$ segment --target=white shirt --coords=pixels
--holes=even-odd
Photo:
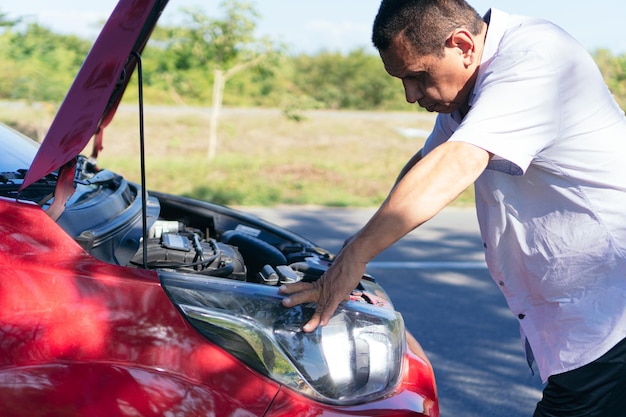
[[[424,148],[424,154],[446,140],[469,142],[494,154],[488,168],[475,183],[477,212],[489,270],[505,297],[533,351],[543,382],[551,375],[578,368],[599,358],[626,336],[626,117],[611,96],[592,58],[577,42],[555,25],[543,20],[511,15],[492,8],[481,64],[470,102],[472,108],[462,121],[458,113],[438,115],[435,127]]]

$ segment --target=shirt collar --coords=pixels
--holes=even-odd
[[[484,20],[488,23],[488,27],[482,54],[481,61],[477,76],[477,84],[482,78],[490,63],[497,53],[499,44],[508,26],[509,14],[498,9],[492,8],[484,15]],[[476,97],[475,85],[468,104],[473,105]]]
[[[482,56],[475,83],[470,93],[468,100],[469,107],[474,105],[476,98],[476,86],[484,76],[489,64],[494,58],[498,51],[498,47],[507,27],[509,18],[509,14],[498,9],[492,8],[484,15],[483,19],[488,25],[487,33],[485,39]],[[464,117],[459,109],[450,115],[457,123],[461,123]]]

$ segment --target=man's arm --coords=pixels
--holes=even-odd
[[[308,302],[317,302],[316,311],[311,319],[303,328],[307,332],[313,331],[317,326],[326,324],[341,301],[345,299],[358,284],[365,271],[366,264],[381,252],[405,235],[431,218],[447,205],[476,180],[486,167],[490,157],[488,152],[473,145],[461,142],[447,142],[435,148],[423,158],[418,154],[411,159],[399,177],[398,181],[385,201],[364,227],[352,238],[340,252],[331,266],[319,280],[313,283],[297,283],[282,286],[279,292],[290,295],[283,300],[283,305],[288,307]]]
[[[400,172],[394,184],[398,184],[402,178],[406,175],[407,172],[411,170],[411,168],[421,160],[423,156],[423,149],[420,149],[405,165]]]

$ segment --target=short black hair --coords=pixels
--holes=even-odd
[[[473,7],[463,0],[383,0],[381,4],[373,25],[372,42],[379,51],[387,50],[397,36],[402,35],[413,47],[414,52],[420,55],[429,55],[433,54],[439,56],[443,54],[445,43],[451,33],[456,29],[463,27],[467,29],[474,35],[478,35],[482,29],[483,20]]]

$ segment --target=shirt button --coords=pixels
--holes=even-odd
[[[483,246],[486,250],[487,246],[487,243],[485,242],[483,242]]]
[[[500,281],[497,283],[501,286],[504,286],[505,285],[504,281]]]
[[[518,317],[521,321],[522,320],[525,318],[525,314],[519,314]]]

